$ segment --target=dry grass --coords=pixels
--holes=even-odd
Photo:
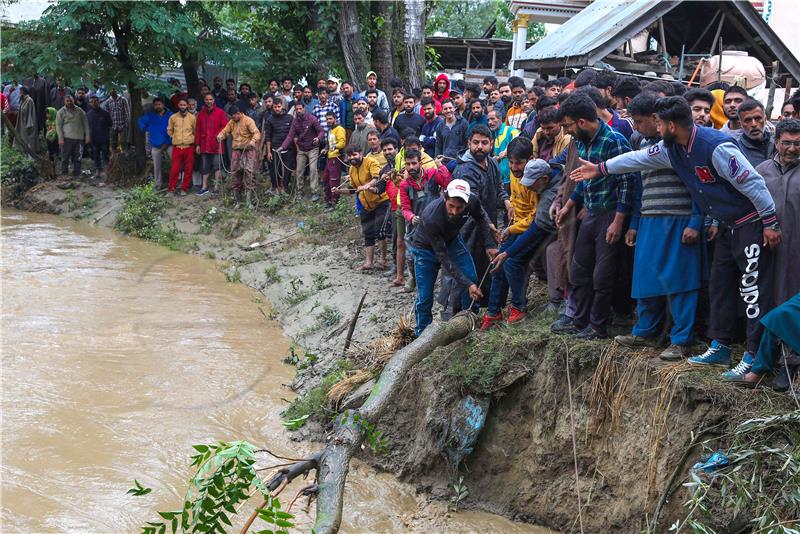
[[[327,398],[330,405],[335,406],[354,389],[379,374],[387,362],[392,358],[396,351],[408,345],[414,338],[414,329],[413,318],[409,315],[400,317],[397,325],[392,333],[374,340],[364,345],[351,345],[346,355],[350,361],[355,363],[358,369],[349,373],[345,378],[334,384],[327,394]]]

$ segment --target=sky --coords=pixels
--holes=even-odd
[[[0,6],[0,13],[4,19],[14,23],[27,20],[38,19],[42,13],[48,6],[48,2],[40,0],[22,0],[9,6]]]

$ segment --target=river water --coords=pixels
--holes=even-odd
[[[145,521],[157,518],[155,511],[179,508],[190,471],[188,464],[192,444],[244,439],[282,454],[301,455],[317,447],[291,442],[278,414],[293,395],[284,385],[290,382],[295,369],[282,363],[290,345],[277,324],[266,319],[267,304],[242,284],[229,284],[213,262],[177,253],[137,240],[117,236],[113,231],[55,217],[4,210],[2,220],[2,513],[1,532],[81,532],[104,533],[136,532]],[[428,517],[412,488],[355,460],[347,485],[342,532],[498,532],[543,534],[548,531],[488,514],[466,512]],[[125,495],[135,478],[154,490],[144,498]],[[308,531],[312,518],[296,506],[298,531]],[[290,486],[282,495],[284,503],[296,492]]]

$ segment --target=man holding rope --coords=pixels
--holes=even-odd
[[[255,190],[255,175],[256,147],[260,138],[260,134],[253,120],[244,114],[240,109],[236,109],[227,125],[215,138],[220,143],[230,135],[232,139],[232,152],[231,163],[232,185],[237,209],[240,205],[242,200],[241,194],[242,182],[246,192],[246,201],[249,208],[253,208],[253,194]]]
[[[456,179],[449,182],[444,197],[438,197],[423,210],[418,222],[419,227],[414,233],[410,246],[414,258],[418,292],[415,307],[416,324],[415,332],[418,337],[432,321],[432,311],[434,288],[440,267],[444,267],[445,271],[468,290],[461,293],[461,304],[463,309],[469,309],[476,300],[484,298],[479,286],[478,277],[472,257],[468,251],[460,234],[461,229],[469,219],[473,220],[483,235],[483,243],[492,243],[485,253],[492,258],[498,253],[494,245],[496,231],[478,197],[471,194],[470,184],[464,180]]]

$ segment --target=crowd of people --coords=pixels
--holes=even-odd
[[[584,340],[607,339],[610,324],[633,325],[629,334],[615,336],[615,342],[632,348],[668,345],[660,354],[662,360],[723,367],[722,379],[752,386],[777,371],[776,387],[786,387],[800,363],[800,270],[791,267],[791,256],[800,253],[800,95],[783,102],[778,122],[769,121],[763,104],[741,87],[718,82],[702,89],[666,79],[646,80],[588,68],[571,78],[537,79],[530,86],[519,76],[502,82],[488,75],[481,85],[438,75],[432,83],[413,89],[400,79],[391,79],[381,90],[375,72],[369,72],[360,93],[353,82],[330,77],[305,86],[288,77],[270,80],[266,92],[254,92],[249,84],[215,78],[211,86],[200,80],[199,101],[188,97],[178,81],[171,97],[143,95],[144,114],[135,126],[146,133],[156,187],[169,193],[216,196],[229,173],[237,205],[252,205],[259,170],[273,193],[294,192],[333,210],[342,195],[354,195],[363,234],[364,260],[358,271],[390,270],[390,286],[415,293],[416,335],[432,323],[434,299],[440,304],[443,320],[462,310],[485,308],[481,329],[518,322],[526,316],[528,284],[533,275],[547,283],[548,311],[558,315],[550,330]],[[4,87],[2,107],[15,123],[15,135],[33,146],[44,123],[50,156],[60,153],[62,173],[80,173],[82,151],[91,152],[99,178],[110,152],[128,144],[131,118],[129,101],[96,81],[93,88],[73,91],[58,79],[42,104],[31,95],[39,89],[14,82]],[[733,343],[745,345],[734,367]],[[162,175],[162,160],[170,160],[168,181]],[[710,340],[707,349],[694,350],[699,340]],[[791,350],[779,355],[780,341]]]

